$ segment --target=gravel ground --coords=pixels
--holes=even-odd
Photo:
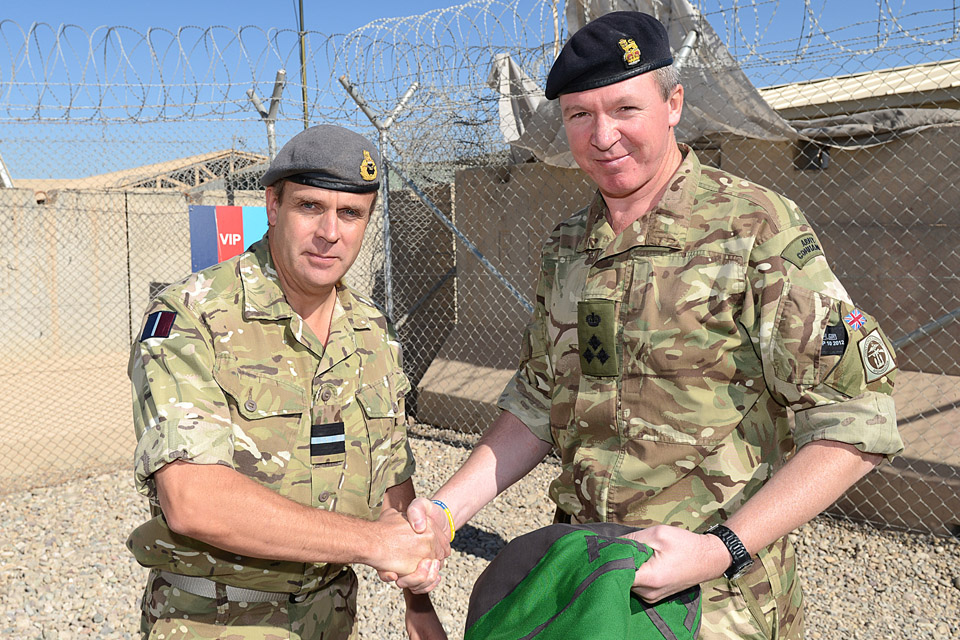
[[[123,544],[128,532],[146,518],[146,504],[132,488],[131,474],[125,471],[0,497],[0,639],[136,638],[138,626],[138,602],[146,572],[133,561]],[[960,638],[960,540],[882,531],[821,517],[794,533],[802,568],[807,604],[807,638],[871,640],[898,638],[946,640]],[[557,468],[548,461],[488,506],[458,534],[441,586],[434,592],[434,601],[451,638],[460,638],[471,584],[508,539],[550,522],[553,511],[544,490]],[[362,638],[403,639],[402,600],[397,590],[376,580],[374,572],[361,567],[360,624]],[[466,458],[471,442],[454,433],[441,433],[442,439],[414,437],[412,445],[418,460],[418,492],[430,493]]]

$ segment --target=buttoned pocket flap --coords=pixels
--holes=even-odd
[[[393,418],[399,415],[400,409],[400,400],[410,388],[409,383],[403,373],[397,372],[378,381],[361,385],[357,392],[356,396],[367,418]]]
[[[307,411],[307,391],[299,386],[239,367],[219,366],[214,369],[214,377],[223,390],[234,399],[239,413],[246,419],[257,419],[281,415],[300,414]]]

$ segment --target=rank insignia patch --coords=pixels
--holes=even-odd
[[[366,181],[374,181],[377,177],[377,167],[369,152],[363,149],[363,159],[360,168],[360,176]]]
[[[640,51],[634,40],[631,38],[621,38],[618,43],[621,48],[624,52],[623,58],[625,66],[628,68],[638,65],[641,61],[642,56]]]
[[[616,347],[615,301],[591,300],[578,302],[578,335],[581,369],[584,374],[602,377],[614,377],[619,375],[619,364]]]
[[[865,379],[867,383],[875,382],[896,368],[896,364],[891,352],[886,345],[878,329],[875,329],[858,342],[858,346],[865,373]]]
[[[310,451],[311,456],[315,457],[320,456],[328,456],[345,453],[345,431],[343,422],[336,422],[325,424],[315,424],[311,426]]]
[[[156,311],[148,316],[147,320],[140,338],[141,342],[151,338],[165,338],[169,337],[173,324],[177,314],[172,311]]]

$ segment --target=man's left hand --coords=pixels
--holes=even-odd
[[[715,535],[697,534],[678,527],[658,525],[624,536],[649,546],[655,552],[636,572],[632,591],[648,602],[655,602],[693,586],[721,576],[731,562],[731,557],[725,546]]]

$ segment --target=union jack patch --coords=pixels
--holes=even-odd
[[[854,330],[858,330],[866,324],[866,319],[862,313],[858,309],[854,309],[844,317],[844,321]]]
[[[165,338],[169,337],[176,316],[176,312],[170,311],[156,311],[148,316],[143,332],[140,338],[141,342],[150,338]]]

